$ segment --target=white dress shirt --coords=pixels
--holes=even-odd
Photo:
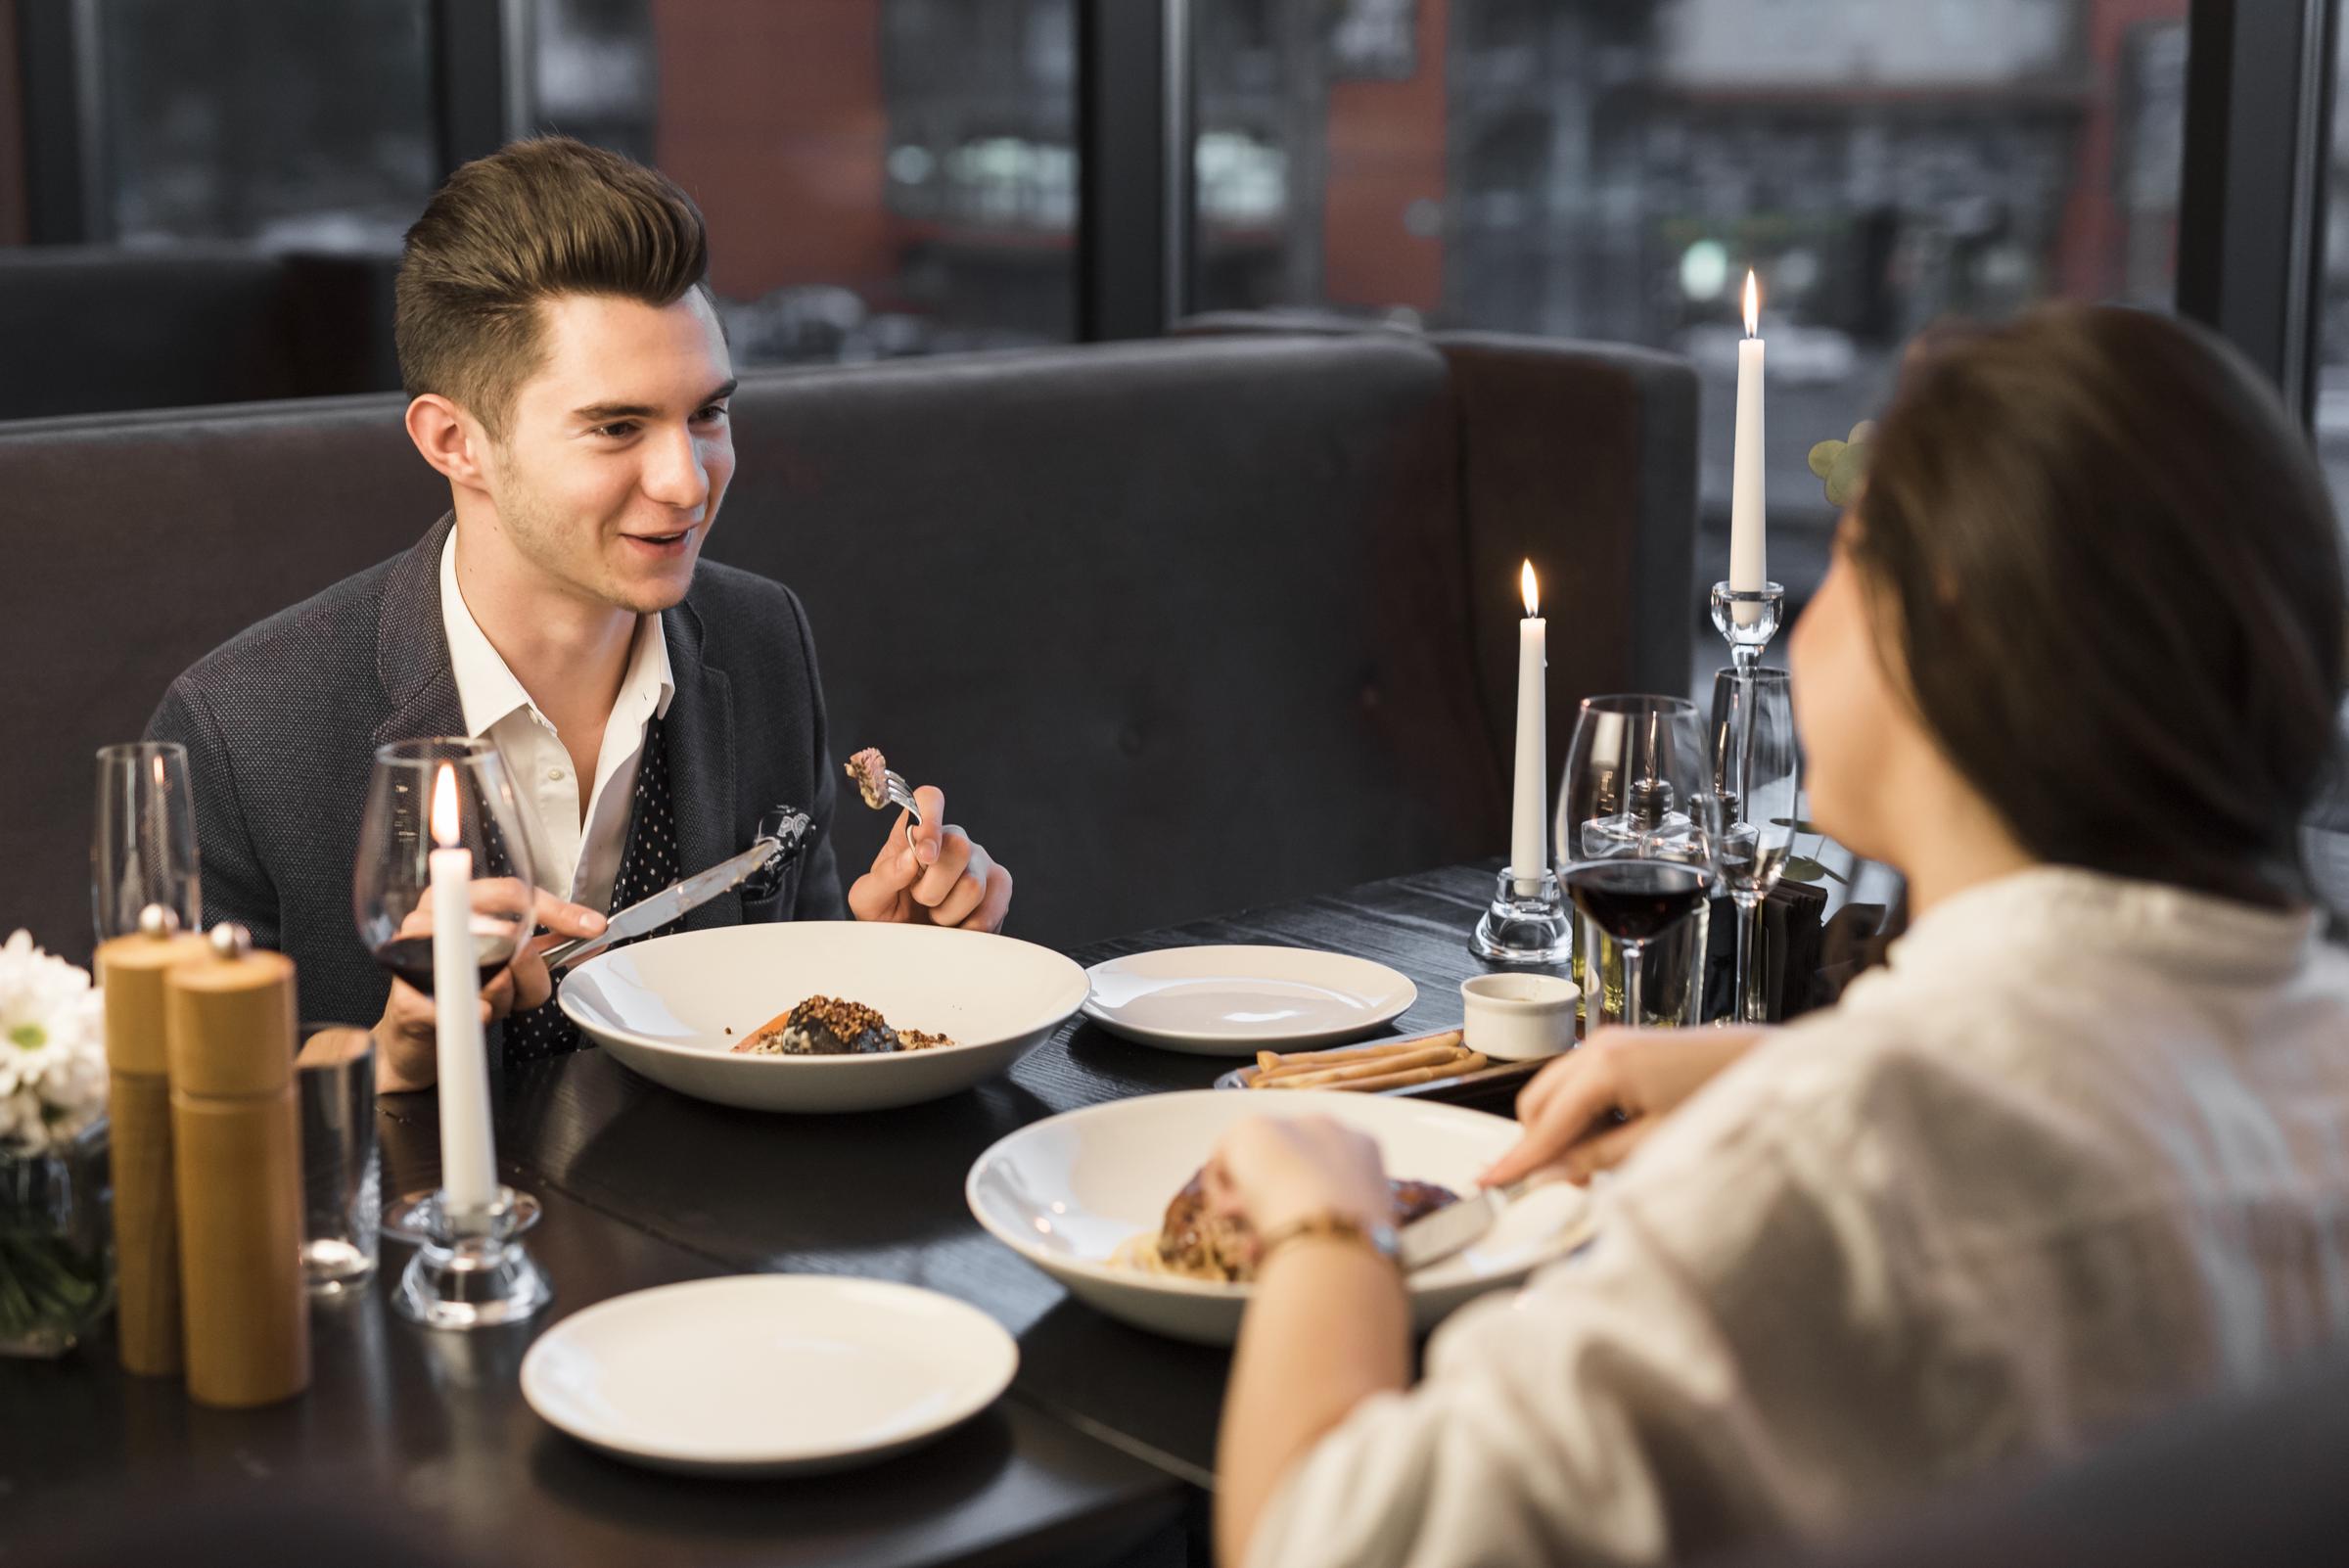
[[[2349,1325],[2349,955],[2317,943],[2312,919],[2073,870],[2037,869],[1975,888],[1932,909],[1833,1010],[1796,1023],[1727,1070],[1657,1130],[1597,1199],[1598,1240],[1517,1292],[1471,1305],[1436,1334],[1418,1389],[1369,1400],[1299,1463],[1267,1512],[1251,1551],[1255,1567],[1664,1562],[1732,1542],[1822,1535],[2003,1461],[2052,1459],[2192,1395],[2248,1387]]]
[[[523,807],[535,883],[567,899],[607,913],[627,836],[631,802],[648,721],[665,714],[675,691],[660,616],[641,615],[618,697],[605,727],[586,810],[581,812],[575,765],[552,721],[538,709],[471,615],[457,583],[453,529],[440,558],[441,615],[468,734],[491,740],[501,753]]]

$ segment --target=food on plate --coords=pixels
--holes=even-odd
[[[846,773],[855,784],[865,806],[873,809],[881,809],[888,804],[886,790],[886,761],[883,753],[877,749],[868,747],[855,752],[843,767]]]
[[[1282,1055],[1267,1051],[1258,1052],[1256,1068],[1242,1075],[1247,1087],[1257,1089],[1328,1089],[1377,1091],[1451,1078],[1480,1070],[1488,1065],[1487,1057],[1464,1047],[1462,1032],[1456,1029],[1430,1036],[1376,1044]]]
[[[944,1035],[893,1028],[879,1011],[861,1003],[816,994],[772,1019],[730,1048],[733,1053],[756,1055],[858,1055],[915,1051],[953,1045],[954,1041]]]
[[[1122,1243],[1110,1258],[1113,1264],[1146,1272],[1202,1280],[1240,1283],[1253,1281],[1256,1265],[1252,1230],[1243,1220],[1215,1214],[1208,1203],[1203,1173],[1195,1176],[1171,1201],[1159,1230],[1138,1234]],[[1457,1201],[1457,1194],[1439,1184],[1419,1180],[1390,1179],[1394,1211],[1392,1222],[1400,1227]]]

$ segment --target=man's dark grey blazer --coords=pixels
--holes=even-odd
[[[296,961],[304,1020],[368,1025],[380,1017],[390,987],[358,940],[351,902],[355,850],[374,750],[391,741],[465,731],[441,616],[439,561],[453,520],[446,516],[413,548],[258,624],[207,655],[173,682],[148,728],[149,739],[180,741],[190,752],[206,924],[235,919]],[[846,917],[830,831],[836,796],[812,640],[799,599],[780,583],[704,562],[684,602],[662,616],[675,690],[664,722],[679,864],[688,874],[748,847],[761,812],[783,804],[808,810],[817,834],[778,892],[755,902],[730,893],[685,917],[686,929],[778,919]]]

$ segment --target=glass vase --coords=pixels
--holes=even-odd
[[[36,1154],[0,1146],[0,1356],[55,1358],[68,1352],[101,1320],[114,1305],[115,1266],[111,1227],[107,1123],[102,1119],[74,1137]]]

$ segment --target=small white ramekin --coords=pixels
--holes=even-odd
[[[1495,1060],[1523,1060],[1561,1054],[1576,1044],[1576,1007],[1581,995],[1579,986],[1554,976],[1524,972],[1500,972],[1472,977],[1461,984],[1465,1046]]]

